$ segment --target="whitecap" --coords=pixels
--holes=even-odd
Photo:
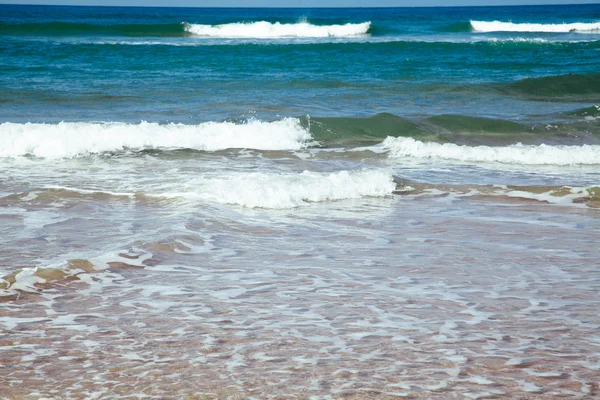
[[[341,25],[314,25],[304,21],[290,24],[284,24],[277,22],[273,23],[265,21],[243,23],[242,22],[217,25],[207,25],[183,23],[186,31],[195,36],[215,38],[285,38],[348,37],[366,35],[372,23],[368,22],[354,24],[350,23]]]
[[[536,23],[518,23],[497,21],[475,21],[471,20],[470,23],[473,31],[478,32],[540,32],[557,33],[580,32],[600,32],[600,22],[588,23],[579,22],[575,23],[550,24]]]

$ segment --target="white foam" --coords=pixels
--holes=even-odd
[[[479,385],[491,385],[495,384],[495,382],[482,376],[473,376],[468,379],[468,381],[469,381]]]
[[[551,41],[541,38],[529,38],[518,37],[514,38],[493,38],[485,39],[483,40],[492,43],[525,43],[536,44],[557,43],[567,43],[578,42],[576,41],[571,41],[561,42]]]
[[[517,144],[508,146],[491,147],[487,146],[470,146],[445,143],[422,142],[411,138],[397,137],[387,137],[382,144],[383,149],[389,151],[390,157],[432,158],[468,162],[493,162],[511,164],[536,165],[556,165],[560,166],[573,165],[593,165],[600,164],[600,146],[596,145],[568,146],[555,146],[542,144],[538,146]]]
[[[595,187],[562,187],[557,190],[550,190],[544,193],[535,193],[519,190],[508,190],[506,191],[502,190],[498,193],[510,197],[515,197],[531,199],[552,204],[577,206],[586,207],[585,203],[583,203],[577,201],[594,195],[594,191],[598,189]]]
[[[542,392],[543,388],[542,388],[538,386],[534,383],[523,381],[518,381],[522,386],[522,390],[526,392],[533,393],[537,393]]]
[[[193,187],[193,192],[169,194],[169,196],[206,200],[226,204],[234,204],[252,208],[270,208],[275,209],[292,208],[314,202],[359,198],[367,196],[381,197],[391,194],[395,188],[392,175],[388,170],[343,171],[332,173],[322,173],[305,171],[299,174],[255,173],[238,173],[222,178],[197,178],[190,183]]]
[[[102,194],[117,197],[129,197],[131,198],[135,196],[135,192],[117,192],[105,190],[93,190],[78,188],[64,186],[54,185],[46,185],[43,189],[54,190],[63,190],[78,193],[84,195],[89,195]],[[38,196],[39,192],[35,192],[35,195],[36,196],[31,196],[33,192],[31,192],[25,197],[20,200],[26,201],[30,201],[34,199]]]
[[[205,25],[184,23],[185,30],[190,33],[197,36],[215,38],[267,38],[336,37],[349,37],[366,35],[370,27],[370,22],[354,24],[349,23],[342,25],[314,25],[304,21],[290,24],[284,24],[277,22],[273,23],[265,21],[257,21],[259,22],[239,23],[233,23],[218,25]]]
[[[475,21],[471,20],[470,23],[473,31],[478,32],[543,32],[556,33],[579,32],[600,32],[600,22],[588,23],[572,23],[552,24],[530,23],[518,23],[495,21]]]
[[[34,284],[47,282],[46,280],[36,275],[37,268],[23,268],[15,277],[15,282],[9,287],[13,290],[19,290],[29,292],[36,292],[37,290]]]
[[[248,148],[264,150],[295,150],[303,148],[311,138],[310,133],[300,125],[300,120],[293,118],[286,118],[277,121],[267,122],[252,120],[239,124],[228,122],[208,122],[195,125],[173,124],[163,124],[143,122],[136,124],[102,122],[98,123],[82,122],[75,123],[65,122],[54,124],[24,123],[0,123],[0,157],[14,157],[28,155],[47,158],[61,158],[128,149],[139,150],[152,148],[169,149],[185,148],[208,151],[215,151],[230,148]]]

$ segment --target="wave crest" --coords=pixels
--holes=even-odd
[[[230,122],[208,122],[195,125],[173,124],[162,124],[143,122],[139,124],[116,123],[62,122],[57,124],[19,123],[0,123],[0,157],[15,157],[28,155],[54,159],[129,149],[133,150],[156,149],[192,149],[206,151],[214,151],[232,148],[247,148],[263,150],[295,150],[305,147],[312,138],[309,132],[300,125],[300,121],[295,118],[286,118],[277,121],[269,122],[250,120],[242,124],[237,124]]]
[[[411,138],[399,138],[387,137],[381,146],[388,151],[391,157],[431,158],[469,162],[493,162],[509,164],[536,165],[555,165],[559,166],[574,165],[595,165],[600,164],[600,146],[596,145],[568,146],[555,146],[542,144],[538,146],[517,144],[508,146],[497,147],[485,146],[470,146],[445,143],[422,142]]]
[[[372,23],[368,22],[354,24],[350,23],[342,25],[314,25],[307,22],[301,22],[290,24],[284,24],[277,22],[273,23],[265,21],[257,21],[259,22],[239,23],[233,23],[218,25],[207,25],[183,23],[186,31],[191,34],[202,37],[219,38],[304,38],[327,37],[342,37],[363,36],[367,34]]]
[[[495,21],[475,21],[471,20],[470,22],[472,30],[476,32],[541,32],[556,33],[579,32],[600,32],[600,22],[588,23],[574,23],[552,24],[530,23],[518,23]]]

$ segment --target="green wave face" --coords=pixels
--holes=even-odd
[[[432,129],[436,130],[450,142],[463,143],[508,144],[518,142],[536,142],[532,136],[532,127],[506,120],[477,117],[458,115],[440,115],[425,119]]]
[[[49,36],[88,36],[109,35],[129,37],[179,37],[188,36],[184,29],[184,24],[106,24],[106,25],[82,23],[58,22],[47,22],[45,23],[28,23],[18,24],[0,23],[0,35]]]
[[[577,117],[592,118],[596,118],[600,117],[600,104],[596,105],[593,105],[593,106],[580,109],[565,113],[565,115],[567,115]]]
[[[422,119],[410,119],[387,113],[382,113],[371,117],[355,118],[324,118],[300,117],[301,125],[310,132],[314,140],[325,146],[360,146],[380,143],[387,137],[409,137],[423,141],[472,145],[508,145],[517,143],[530,144],[539,144],[543,143],[564,144],[599,143],[600,133],[600,120],[585,120],[578,117],[574,120],[567,119],[550,125],[546,123],[530,124],[507,120],[458,115],[440,115]],[[598,112],[595,106],[585,110]]]
[[[527,78],[504,86],[500,91],[534,100],[596,102],[600,101],[600,73],[593,74],[571,74],[534,78]]]
[[[441,115],[428,118],[427,121],[428,121],[438,126],[453,132],[458,132],[473,133],[477,132],[484,133],[496,133],[500,134],[511,133],[521,133],[530,129],[520,124],[510,121],[495,119],[457,115]]]
[[[401,137],[410,137],[419,138],[423,140],[433,140],[437,139],[436,135],[423,129],[416,123],[395,115],[387,113],[382,113],[371,117],[359,118],[345,118],[341,117],[323,118],[313,118],[305,117],[301,118],[301,122],[304,127],[309,129],[314,139],[319,142],[325,145],[349,145],[370,144],[379,143],[388,136]]]

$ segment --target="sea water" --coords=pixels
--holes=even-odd
[[[4,398],[472,398],[591,398],[600,394],[600,250],[600,5],[513,7],[331,9],[235,9],[0,6],[0,395]]]

